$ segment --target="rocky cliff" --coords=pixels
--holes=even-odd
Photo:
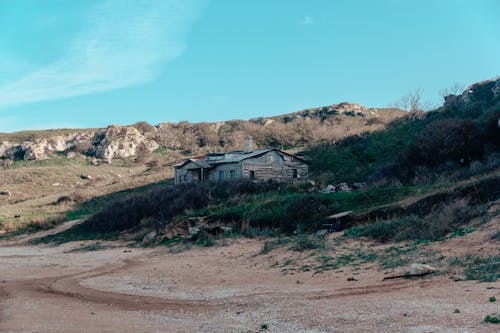
[[[206,123],[192,123],[188,122],[172,123],[161,123],[155,126],[142,122],[127,126],[111,125],[104,129],[66,130],[39,131],[24,133],[0,134],[0,157],[12,159],[37,160],[49,159],[52,154],[66,154],[69,158],[76,152],[110,161],[113,159],[148,154],[159,148],[182,151],[185,155],[209,151],[241,149],[245,137],[249,135],[253,136],[257,145],[261,147],[272,147],[287,148],[308,145],[320,142],[333,142],[346,136],[379,129],[395,119],[404,116],[405,112],[395,109],[383,109],[367,108],[358,104],[342,103],[323,107],[307,109],[284,115],[251,119],[247,121],[236,120]]]

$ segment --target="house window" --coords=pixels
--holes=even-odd
[[[274,155],[269,155],[268,158],[269,162],[272,163],[274,162]]]
[[[186,173],[184,176],[183,174],[183,179],[184,181],[188,181],[188,177]]]
[[[223,171],[219,171],[219,180],[224,180],[225,176],[225,172],[222,170]]]
[[[236,177],[236,171],[234,170],[230,170],[230,179],[235,179]]]
[[[293,169],[293,178],[296,179],[298,178],[298,170],[297,169]]]
[[[251,170],[249,174],[250,175],[250,179],[253,180],[255,180],[255,171]]]

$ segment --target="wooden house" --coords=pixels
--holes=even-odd
[[[175,165],[175,184],[206,181],[220,181],[241,179],[260,180],[293,181],[306,180],[308,176],[308,165],[304,160],[295,156],[273,148],[252,150],[252,143],[251,138],[247,138],[246,146],[244,151],[238,151],[223,153],[210,153],[206,155],[189,159],[179,164]]]

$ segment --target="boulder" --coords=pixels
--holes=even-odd
[[[340,183],[337,188],[338,191],[341,192],[351,192],[351,189],[347,183]]]
[[[437,269],[432,266],[425,264],[412,263],[410,267],[410,274],[415,275],[431,273],[436,271]]]

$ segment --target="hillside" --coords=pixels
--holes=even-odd
[[[349,331],[355,326],[367,331],[401,331],[402,327],[418,331],[475,330],[494,332],[500,316],[497,303],[500,285],[500,135],[500,79],[473,85],[462,95],[447,97],[444,106],[429,113],[415,112],[395,120],[378,130],[331,141],[322,139],[299,148],[310,163],[313,182],[291,183],[239,181],[172,185],[170,164],[196,150],[213,149],[217,136],[203,146],[178,140],[175,147],[121,158],[101,159],[73,151],[48,152],[45,161],[16,159],[0,170],[2,185],[13,192],[0,197],[0,256],[4,276],[0,289],[3,309],[0,329],[15,330],[19,327],[51,331],[53,324],[82,327],[90,323],[101,330],[119,320],[127,323],[125,331],[160,330],[220,331],[222,323],[228,327],[245,327],[245,331],[309,332],[314,331]],[[312,119],[309,111],[242,123],[231,133],[243,133],[254,126],[265,132],[275,123],[285,126],[313,123],[319,126],[335,116],[344,122],[365,120],[365,116],[329,114],[322,123],[320,114],[339,111],[314,109]],[[109,127],[95,148],[122,153],[119,144],[105,144],[123,133],[161,133],[161,125],[153,128],[144,123],[129,127]],[[173,124],[178,129],[216,128],[214,124]],[[369,320],[360,320],[360,309],[370,314]],[[328,233],[324,224],[335,224],[335,232]],[[73,317],[59,315],[62,310],[78,314]],[[338,224],[331,215],[343,215]]]
[[[147,155],[157,150],[175,154],[187,155],[213,151],[241,149],[246,136],[253,136],[257,145],[261,147],[273,147],[286,148],[310,146],[322,142],[334,142],[350,135],[381,129],[388,123],[407,114],[399,109],[381,109],[367,108],[357,104],[342,103],[324,107],[308,109],[284,115],[251,119],[247,121],[237,120],[208,123],[161,123],[155,126],[142,122],[127,126],[112,125],[104,129],[88,129],[78,130],[64,129],[41,131],[26,131],[15,133],[0,133],[0,156],[10,159],[39,160],[48,159],[55,154],[79,153],[91,157],[95,157],[109,161],[132,156]]]
[[[299,149],[321,142],[331,142],[351,134],[380,129],[393,120],[405,115],[403,111],[392,109],[373,109],[354,104],[343,103],[326,107],[308,109],[285,115],[240,121],[225,121],[213,123],[162,123],[156,126],[141,122],[128,126],[113,125],[103,129],[61,129],[0,134],[0,192],[9,193],[0,196],[0,233],[12,232],[28,225],[32,229],[51,227],[55,223],[64,221],[66,212],[79,202],[120,191],[155,183],[172,177],[174,164],[192,155],[212,151],[242,149],[245,136],[252,135],[259,146],[281,147]]]
[[[245,182],[210,184],[206,183],[180,186],[163,185],[148,191],[127,196],[103,208],[74,230],[69,230],[67,236],[71,239],[86,238],[95,234],[110,235],[117,232],[144,235],[152,231],[156,242],[175,236],[177,231],[185,229],[192,222],[208,225],[224,224],[244,233],[251,229],[290,234],[298,229],[311,232],[328,222],[329,215],[349,210],[353,212],[349,222],[345,227],[380,219],[384,221],[381,226],[396,225],[404,229],[388,235],[386,240],[410,237],[420,240],[436,240],[483,213],[478,208],[496,200],[500,191],[499,175],[500,147],[498,121],[500,114],[500,100],[496,89],[500,80],[485,82],[469,87],[466,93],[454,97],[448,96],[444,105],[435,111],[424,113],[414,113],[407,117],[396,120],[383,130],[347,138],[336,143],[317,145],[303,152],[310,160],[311,170],[318,181],[317,186],[327,180],[332,183],[362,181],[357,187],[318,193],[318,188],[308,183],[300,185],[264,184]],[[448,222],[441,222],[440,230],[430,234],[418,229],[433,228],[434,217],[444,213]],[[414,209],[412,204],[425,210]]]

